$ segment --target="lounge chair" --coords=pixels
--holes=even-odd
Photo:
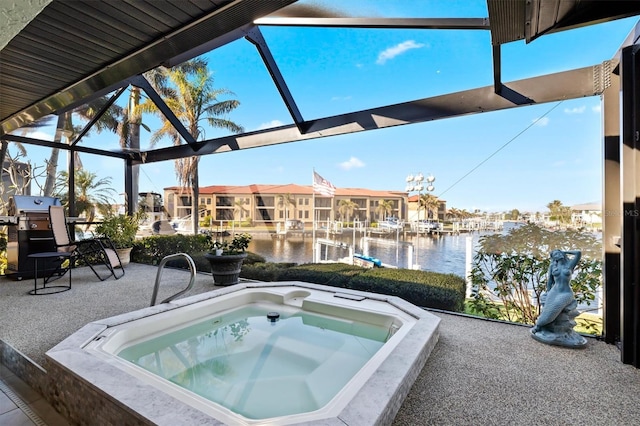
[[[124,269],[115,248],[109,238],[93,238],[78,240],[71,240],[63,206],[49,206],[49,218],[55,244],[58,251],[68,252],[72,252],[69,264],[69,268],[74,267],[77,259],[82,260],[85,264],[89,266],[96,276],[102,281],[112,276],[116,279],[121,278],[124,274]],[[101,274],[95,265],[104,265],[109,273]],[[119,267],[119,271],[115,270]]]

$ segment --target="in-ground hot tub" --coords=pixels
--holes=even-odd
[[[438,318],[398,298],[297,282],[242,284],[108,319],[91,323],[46,354],[60,372],[70,372],[87,386],[122,410],[117,416],[133,416],[155,424],[191,424],[195,421],[226,424],[292,424],[339,419],[342,424],[362,424],[387,423],[392,420],[437,340]],[[84,398],[85,391],[75,397]]]

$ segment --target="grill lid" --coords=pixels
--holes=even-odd
[[[42,213],[44,212],[48,213],[49,206],[60,206],[61,204],[60,199],[55,197],[36,196],[16,195],[9,199],[9,205],[8,212],[10,216],[14,216],[34,212]]]

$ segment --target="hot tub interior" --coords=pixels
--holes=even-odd
[[[102,383],[93,370],[87,379],[111,399],[127,406],[140,404],[114,381],[115,376],[134,384],[146,394],[168,402],[162,406],[180,405],[180,410],[193,410],[190,418],[202,416],[233,424],[291,424],[335,417],[348,417],[365,391],[374,401],[377,395],[389,399],[390,379],[404,396],[408,390],[405,380],[414,380],[437,339],[437,318],[397,298],[301,283],[286,285],[240,285],[89,324],[95,333],[75,350],[86,362],[59,362],[65,345],[53,349],[48,355],[64,369],[82,378],[87,363],[102,363],[100,376],[109,375],[109,383]],[[157,424],[180,424],[165,421],[169,412],[159,418],[156,413],[143,415]],[[391,377],[380,387],[375,380],[392,372]],[[392,370],[379,371],[383,363]]]

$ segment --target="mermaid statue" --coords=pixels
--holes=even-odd
[[[569,251],[553,250],[550,255],[551,260],[549,268],[546,292],[541,295],[542,310],[531,332],[533,338],[543,343],[573,348],[584,348],[588,340],[573,330],[576,324],[575,317],[579,315],[575,298],[570,283],[573,272],[581,257],[581,251]]]

